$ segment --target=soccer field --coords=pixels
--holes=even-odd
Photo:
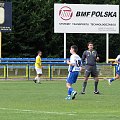
[[[102,95],[94,95],[93,93],[94,83],[92,80],[88,82],[87,90],[85,95],[77,95],[75,100],[72,100],[68,101],[63,98],[65,98],[67,94],[67,90],[65,87],[65,81],[59,81],[55,80],[57,81],[42,81],[42,84],[36,84],[32,82],[34,81],[0,81],[0,120],[119,120],[120,118],[120,86],[120,81],[115,81],[110,87],[107,82],[108,81],[100,81],[99,87],[101,94]],[[80,92],[83,80],[79,80],[74,86],[75,89],[79,92]]]

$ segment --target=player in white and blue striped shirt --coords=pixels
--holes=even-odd
[[[116,76],[114,78],[108,79],[108,82],[110,86],[111,84],[111,83],[117,79],[119,79],[120,75],[120,55],[118,55],[115,61],[115,62],[119,64],[116,65]]]
[[[70,53],[73,55],[70,56],[70,60],[68,61],[67,62],[67,63],[69,66],[68,70],[69,72],[66,82],[66,86],[68,90],[68,96],[66,98],[67,100],[74,99],[75,99],[75,97],[77,93],[72,87],[72,84],[76,83],[76,81],[80,71],[82,70],[82,61],[79,55],[77,55],[78,47],[76,45],[72,45],[70,49]]]

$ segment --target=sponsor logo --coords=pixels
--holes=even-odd
[[[90,11],[92,12],[88,11],[89,12],[83,11],[77,11],[76,16],[77,17],[117,17],[117,12],[111,11],[112,12],[108,11],[105,12],[101,11]]]
[[[61,8],[59,12],[59,16],[64,20],[70,20],[72,18],[73,14],[72,9],[69,7],[65,6]]]

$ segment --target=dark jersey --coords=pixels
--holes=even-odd
[[[88,50],[84,51],[84,52],[82,56],[82,60],[86,62],[86,66],[87,65],[93,66],[96,65],[96,59],[98,56],[97,51],[93,50],[92,51]]]

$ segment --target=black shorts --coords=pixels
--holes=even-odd
[[[98,73],[96,65],[93,66],[87,65],[85,67],[85,77],[89,77],[91,74],[91,77],[98,77]]]

